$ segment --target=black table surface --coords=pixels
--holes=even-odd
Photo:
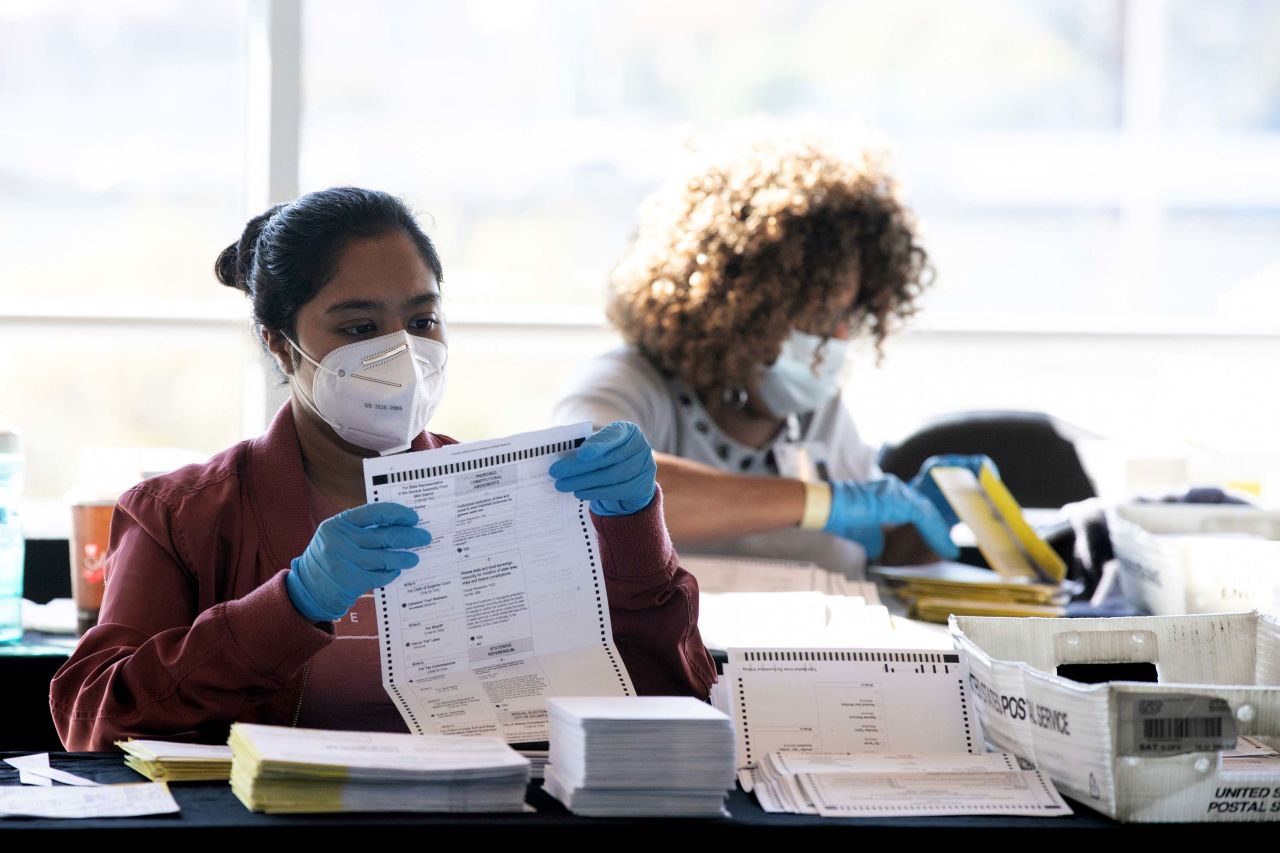
[[[1083,831],[1092,839],[1134,840],[1176,832],[1179,841],[1208,832],[1218,842],[1249,832],[1274,832],[1274,824],[1135,825],[1118,823],[1073,801],[1074,816],[1058,818],[989,817],[888,818],[827,819],[811,816],[765,813],[751,796],[737,789],[728,796],[728,818],[709,820],[649,818],[587,818],[571,815],[535,782],[530,785],[526,802],[537,811],[523,814],[373,814],[268,815],[251,813],[236,799],[226,783],[171,783],[170,789],[181,808],[180,814],[133,818],[64,820],[0,817],[0,835],[13,839],[15,833],[109,832],[118,837],[145,831],[152,841],[159,835],[176,835],[191,841],[214,835],[218,841],[233,835],[287,832],[292,840],[301,835],[327,840],[367,833],[372,828],[431,827],[437,831],[455,828],[488,836],[519,831],[527,844],[529,832],[553,832],[576,836],[605,831],[614,839],[655,837],[670,842],[689,838],[787,830],[792,836],[856,832],[862,840],[870,833],[896,832],[963,834],[977,841],[976,832],[1035,832],[1047,842],[1051,831],[1071,832],[1069,843],[1078,843]],[[120,753],[51,753],[51,765],[102,783],[146,782],[144,778],[124,766]],[[0,785],[18,785],[17,771],[0,762]],[[23,754],[0,751],[0,758]]]

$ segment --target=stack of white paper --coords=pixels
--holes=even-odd
[[[872,582],[854,580],[808,561],[771,559],[753,557],[681,554],[681,566],[696,577],[701,593],[762,592],[818,592],[830,595],[861,597],[869,604],[875,605],[880,603],[876,585]]]
[[[896,642],[894,621],[884,606],[868,604],[863,597],[796,591],[792,592],[732,592],[699,594],[699,630],[707,647],[725,650],[736,647],[755,646],[786,647],[790,646],[875,647],[901,645]],[[941,639],[950,647],[948,639],[944,634]]]
[[[574,813],[591,816],[662,816],[723,817],[723,799],[735,782],[734,741],[730,718],[710,706],[689,697],[586,697],[549,699],[547,703],[551,733],[550,762],[545,771],[544,788]]]
[[[537,780],[544,779],[545,768],[549,760],[549,751],[545,749],[520,749],[517,751],[529,761],[531,766],[531,778]]]
[[[529,775],[529,761],[496,737],[417,736],[406,734],[327,731],[235,723],[229,741],[233,755],[231,782],[233,792],[250,810],[272,813],[328,812],[521,812]]]

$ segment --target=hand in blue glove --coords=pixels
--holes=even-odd
[[[367,504],[345,511],[321,523],[305,552],[293,560],[285,583],[293,604],[302,615],[312,621],[340,619],[364,593],[394,581],[402,571],[418,565],[419,557],[406,549],[425,547],[431,542],[430,532],[418,527],[419,517],[415,511],[401,504],[380,502]]]
[[[615,421],[588,437],[572,456],[558,460],[548,469],[559,492],[572,492],[579,500],[589,500],[592,513],[603,516],[631,515],[647,507],[652,500],[656,486],[656,463],[649,443],[637,425],[623,421]]]
[[[960,553],[949,535],[949,527],[927,499],[893,475],[887,475],[882,479],[867,482],[841,481],[831,483],[832,507],[824,531],[860,543],[866,552],[868,560],[878,559],[884,551],[883,527],[913,524],[931,550],[945,559],[956,559]]]
[[[925,460],[919,472],[911,481],[911,487],[928,499],[941,515],[949,527],[958,523],[958,517],[930,473],[934,467],[955,467],[969,469],[977,478],[983,465],[989,465],[998,478],[999,472],[992,460],[986,455],[971,455],[946,454],[932,456]]]

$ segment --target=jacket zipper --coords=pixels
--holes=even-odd
[[[309,660],[304,666],[302,678],[302,682],[292,720],[290,724],[293,727],[297,727],[300,717],[302,702],[309,676],[311,665]]]

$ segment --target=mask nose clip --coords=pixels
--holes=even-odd
[[[408,344],[403,343],[398,346],[386,352],[366,357],[361,362],[364,367],[368,367],[376,365],[392,358],[408,350]]]

